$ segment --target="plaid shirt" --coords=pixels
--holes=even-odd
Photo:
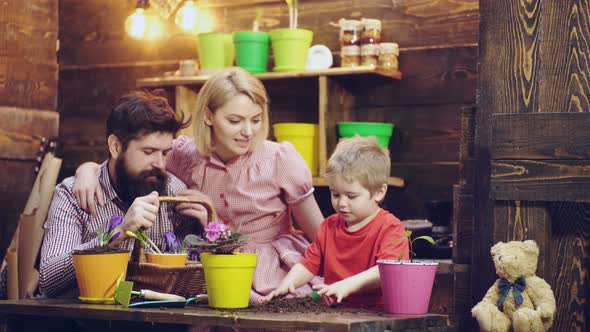
[[[45,234],[41,253],[40,272],[40,286],[42,293],[50,297],[73,297],[78,296],[79,292],[77,285],[71,251],[95,247],[100,245],[96,230],[107,231],[112,214],[118,214],[124,216],[129,206],[118,197],[112,185],[108,172],[106,160],[100,167],[97,175],[105,195],[105,203],[104,207],[96,206],[98,217],[94,217],[89,213],[81,209],[73,194],[74,177],[67,178],[56,187],[52,202],[45,225]],[[160,204],[157,222],[147,231],[147,235],[161,248],[165,248],[164,232],[173,232],[182,240],[187,234],[198,231],[200,224],[198,220],[178,214],[173,204]],[[177,192],[186,189],[184,183],[170,173],[165,192],[166,196],[175,196]],[[135,243],[135,239],[129,238],[121,243],[120,247],[132,251]]]

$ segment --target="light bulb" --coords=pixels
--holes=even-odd
[[[175,22],[181,29],[189,31],[197,29],[198,13],[198,9],[193,0],[187,0],[184,4],[177,12],[175,18]]]
[[[143,8],[136,8],[136,10],[126,19],[125,24],[125,30],[132,38],[139,39],[143,38],[147,29],[148,21]]]

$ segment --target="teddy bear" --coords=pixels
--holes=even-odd
[[[539,249],[535,241],[531,240],[521,241],[499,242],[490,249],[498,278],[480,302],[472,308],[472,315],[479,323],[480,331],[493,332],[513,331],[517,332],[526,331],[530,332],[545,331],[551,327],[556,310],[556,301],[552,290],[547,282],[535,275],[539,253]]]

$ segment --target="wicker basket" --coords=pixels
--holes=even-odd
[[[195,262],[190,262],[185,266],[174,267],[142,262],[130,262],[128,266],[127,275],[127,279],[134,282],[134,289],[138,290],[143,289],[148,289],[159,292],[175,294],[188,298],[193,297],[197,295],[206,293],[206,286],[202,264]]]
[[[168,266],[146,262],[143,246],[139,245],[135,247],[131,260],[128,265],[127,276],[127,280],[134,282],[134,290],[147,289],[159,292],[175,294],[188,298],[193,297],[197,295],[206,293],[206,287],[203,267],[201,263],[189,261],[186,266]],[[160,197],[160,203],[165,202],[188,202],[202,204],[208,211],[208,223],[215,219],[214,213],[210,205],[206,202],[199,200],[195,200],[183,197]]]

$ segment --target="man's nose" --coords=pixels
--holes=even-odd
[[[157,155],[155,158],[155,159],[152,164],[155,167],[160,169],[164,169],[165,167],[166,158],[164,154],[162,153],[157,153]]]

